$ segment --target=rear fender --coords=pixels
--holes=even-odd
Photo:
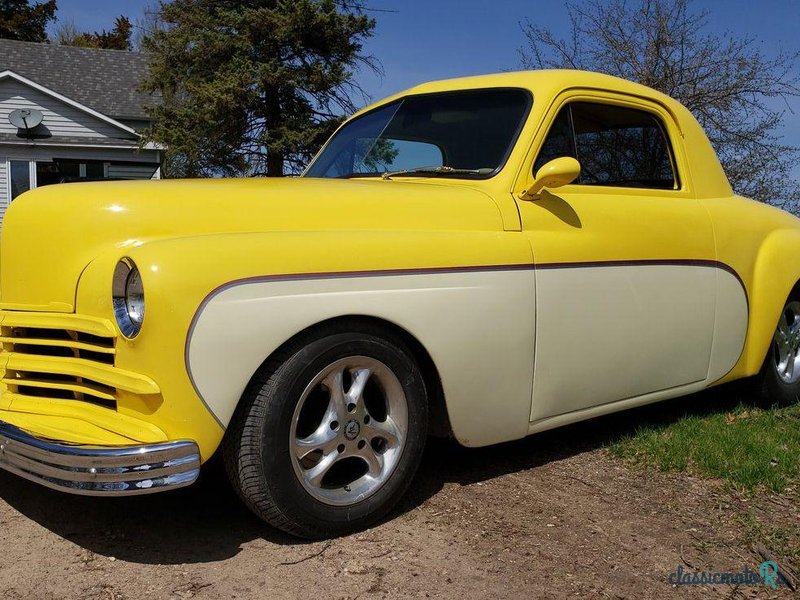
[[[760,370],[769,349],[782,308],[800,279],[800,230],[781,229],[771,233],[764,241],[758,253],[755,265],[750,293],[750,319],[746,347],[739,366],[744,376],[757,374]]]

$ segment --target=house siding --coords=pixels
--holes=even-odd
[[[37,67],[44,66],[44,81],[28,72],[19,73],[3,62],[10,57],[0,50],[0,132],[0,225],[11,202],[9,161],[22,161],[29,167],[31,188],[48,185],[62,177],[52,164],[37,169],[37,163],[72,162],[72,165],[62,165],[62,172],[71,177],[100,177],[96,164],[104,164],[103,177],[117,179],[159,178],[160,172],[154,168],[161,160],[162,150],[140,147],[140,136],[129,130],[146,127],[148,122],[134,87],[114,85],[114,72],[107,73],[100,78],[87,75],[85,81],[76,82],[68,72],[58,72],[57,61],[63,47],[13,42],[12,46],[21,64],[26,62]],[[43,114],[43,122],[27,135],[9,122],[9,115],[17,109],[37,109]],[[127,53],[104,51],[96,56],[106,62],[130,58]],[[37,51],[55,52],[54,60],[40,61],[31,60],[30,54]],[[73,163],[93,163],[93,169],[79,167]],[[93,85],[102,87],[100,91],[90,91]],[[57,76],[56,80],[46,79],[47,74]],[[0,40],[0,46],[7,46],[6,40]],[[114,107],[124,111],[108,110]]]
[[[0,156],[0,223],[1,223],[9,203],[8,166],[7,158]]]
[[[109,138],[132,139],[132,135],[86,113],[13,79],[0,80],[0,133],[17,135],[17,129],[8,121],[8,115],[15,109],[35,108],[43,112],[43,124],[52,136],[65,136],[81,138]]]

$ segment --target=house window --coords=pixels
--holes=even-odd
[[[131,180],[152,179],[159,167],[159,163],[149,163],[125,161],[93,161],[53,158],[54,162],[61,176],[61,182],[97,181],[106,179],[115,180]]]
[[[36,186],[39,187],[52,184],[61,183],[63,177],[55,163],[49,162],[36,162]]]
[[[34,188],[54,184],[85,180],[100,180],[105,178],[109,163],[100,161],[64,161],[57,159],[55,161],[35,162],[36,178]]]
[[[82,161],[56,158],[52,161],[36,163],[37,178],[36,187],[60,183],[76,182],[84,180],[101,180],[105,178],[109,162],[97,161]]]
[[[21,194],[31,189],[31,181],[30,166],[28,161],[10,160],[10,176],[11,198],[12,200]]]
[[[87,181],[138,179],[152,179],[159,167],[159,163],[147,163],[124,161],[101,161],[65,159],[55,158],[51,161],[39,161],[15,160],[9,161],[9,179],[11,200],[30,189],[54,184]]]
[[[107,170],[107,166],[103,163],[99,162],[86,162],[85,165],[85,178],[92,180],[98,179],[102,179],[106,177]]]

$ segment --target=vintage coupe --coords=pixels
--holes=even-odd
[[[283,530],[306,537],[337,535],[368,525],[388,512],[415,474],[428,433],[448,434],[466,446],[490,445],[610,412],[694,392],[720,383],[758,375],[760,391],[775,401],[793,401],[800,390],[800,220],[780,210],[734,195],[709,141],[691,114],[676,101],[645,87],[604,75],[575,71],[540,71],[484,76],[425,84],[365,109],[341,126],[300,179],[87,183],[40,188],[15,200],[5,218],[0,249],[1,323],[0,467],[50,487],[79,494],[112,495],[147,493],[187,486],[197,478],[200,465],[221,450],[234,486],[253,512]]]

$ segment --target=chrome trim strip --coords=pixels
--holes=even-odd
[[[120,496],[148,494],[188,486],[198,478],[201,461],[199,449],[195,442],[186,440],[147,445],[111,447],[71,445],[40,439],[8,423],[0,421],[0,468],[47,487],[69,493],[93,496]]]

